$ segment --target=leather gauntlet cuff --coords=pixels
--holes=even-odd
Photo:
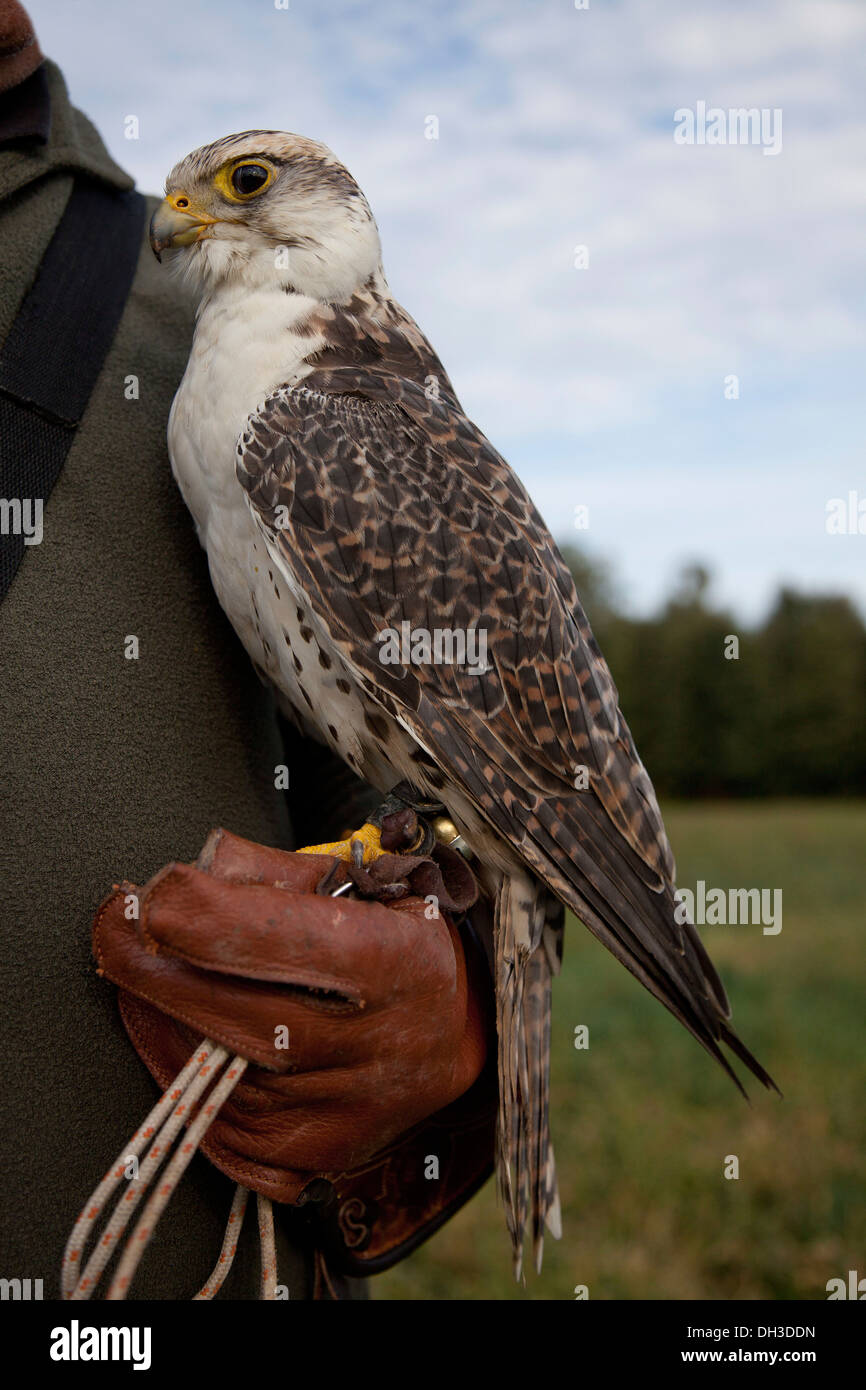
[[[472,1197],[493,1172],[498,1096],[495,1046],[490,1046],[486,1066],[472,1087],[454,1102],[411,1129],[365,1163],[344,1174],[312,1180],[300,1193],[296,1205],[309,1208],[316,1226],[317,1240],[334,1272],[359,1278],[381,1272],[401,1261],[438,1230]],[[466,929],[461,933],[474,990],[493,990],[481,949]]]
[[[464,1097],[418,1126],[361,1167],[333,1179],[316,1179],[301,1192],[297,1205],[314,1207],[318,1241],[333,1271],[358,1278],[378,1273],[398,1263],[440,1228],[473,1195],[492,1173],[497,1105],[495,1074],[483,1076]]]

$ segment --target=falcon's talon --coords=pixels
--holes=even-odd
[[[360,853],[356,847],[360,845],[361,860],[362,864],[367,865],[373,862],[384,853],[381,843],[381,830],[368,822],[350,837],[351,852],[353,857]]]
[[[381,846],[381,833],[379,829],[368,822],[350,836],[340,841],[304,847],[295,852],[303,854],[330,856],[358,866],[371,864],[385,852]],[[360,861],[356,856],[360,854]]]

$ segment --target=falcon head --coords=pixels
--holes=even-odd
[[[166,197],[152,217],[150,243],[159,260],[167,250],[186,276],[205,290],[233,277],[250,286],[271,285],[329,302],[345,301],[382,267],[378,231],[366,199],[351,175],[326,146],[298,135],[272,131],[251,131],[233,135],[194,151],[176,165],[166,181]]]

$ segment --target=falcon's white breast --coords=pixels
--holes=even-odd
[[[293,578],[286,573],[255,520],[236,476],[236,442],[251,414],[277,386],[295,384],[309,372],[310,338],[296,333],[293,326],[307,317],[313,304],[298,296],[288,296],[278,287],[264,287],[251,294],[244,286],[230,283],[213,292],[202,306],[188,364],[169,417],[168,444],[173,471],[207,553],[213,586],[221,604],[261,675],[275,687],[285,711],[327,742],[361,773],[369,761],[356,731],[363,728],[363,705],[354,681]],[[378,780],[394,780],[384,767]]]

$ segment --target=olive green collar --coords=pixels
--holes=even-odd
[[[131,189],[135,182],[111,158],[95,128],[85,116],[71,105],[63,76],[56,64],[46,59],[44,66],[49,88],[51,115],[48,143],[28,142],[0,149],[0,200],[7,197],[48,174],[59,172],[83,173],[118,189]]]

